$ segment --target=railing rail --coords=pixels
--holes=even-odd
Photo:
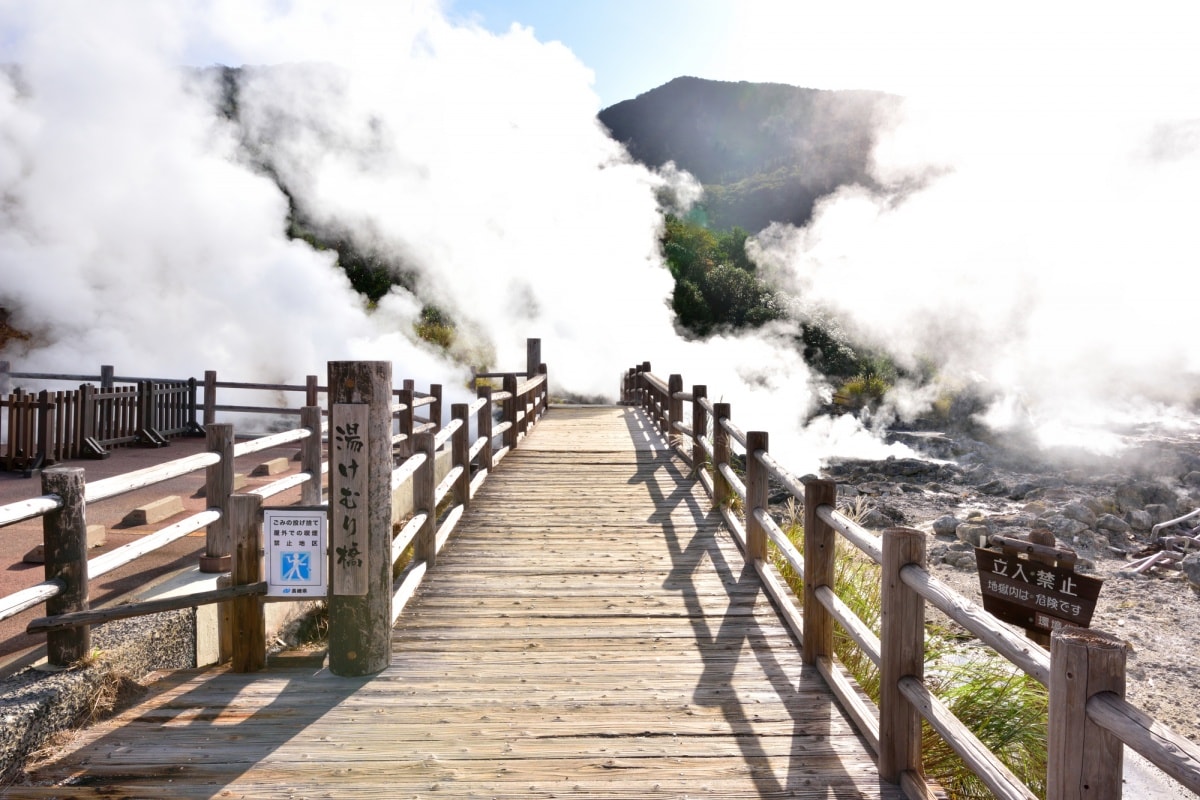
[[[1079,797],[1082,785],[1092,797],[1121,797],[1121,745],[1128,745],[1192,792],[1200,793],[1200,748],[1123,699],[1125,643],[1105,634],[1084,629],[1061,629],[1052,635],[1050,652],[1014,634],[981,608],[932,576],[925,567],[925,533],[894,527],[876,536],[836,510],[836,484],[811,477],[797,479],[769,454],[767,433],[742,430],[731,421],[729,404],[710,402],[705,385],[683,392],[681,376],[657,377],[647,362],[629,369],[621,378],[622,402],[641,406],[684,457],[691,459],[701,481],[802,645],[805,663],[816,665],[878,755],[881,778],[901,785],[910,799],[934,796],[922,776],[920,757],[921,719],[930,723],[996,797],[1028,799],[1036,796],[930,692],[922,677],[924,670],[924,602],[930,603],[1029,676],[1048,687],[1050,700],[1047,796],[1050,800]],[[882,627],[878,634],[846,607],[833,590],[836,537],[843,539],[882,567]],[[880,705],[864,703],[863,694],[838,665],[832,649],[835,622],[880,670]],[[804,509],[804,553],[797,552],[766,509],[768,479],[783,487]],[[794,598],[771,564],[768,546],[803,579],[803,598]],[[742,446],[741,474],[729,442]],[[732,510],[731,498],[738,497],[745,511],[740,516]],[[684,402],[692,403],[690,424],[684,419]]]
[[[300,415],[300,427],[235,443],[233,424],[208,421],[206,451],[87,484],[82,467],[43,470],[43,495],[0,507],[0,527],[43,516],[48,580],[0,599],[0,620],[45,603],[46,615],[30,622],[27,631],[46,633],[49,663],[65,667],[86,654],[92,624],[213,602],[231,602],[235,649],[231,654],[235,669],[252,670],[264,665],[265,637],[261,606],[266,587],[261,570],[261,501],[300,485],[302,505],[323,505],[322,477],[331,467],[323,455],[324,409],[312,404],[285,412]],[[401,403],[388,403],[385,411],[406,433],[403,437],[416,451],[384,443],[389,459],[401,461],[389,477],[390,495],[409,488],[414,499],[412,519],[392,542],[393,561],[408,552],[419,532],[427,535],[419,552],[395,584],[394,613],[398,614],[458,522],[476,491],[504,454],[515,448],[549,403],[546,367],[539,362],[531,378],[505,372],[505,393],[481,386],[476,401],[452,405],[449,424],[441,426],[441,386],[419,393],[410,379],[390,395]],[[102,610],[87,608],[87,582],[133,562],[201,528],[206,530],[205,555],[200,558],[203,571],[232,571],[232,586],[167,601],[145,601]],[[88,561],[82,525],[87,505],[187,475],[204,469],[207,509]],[[293,443],[301,445],[301,470],[243,495],[233,492],[234,459]],[[218,382],[210,372],[206,375],[206,401],[215,398],[215,388],[305,392],[305,400],[314,400],[323,389],[311,375],[304,387],[240,382]],[[7,372],[10,376],[74,381],[81,376]],[[90,402],[101,403],[113,400],[106,389],[94,391]],[[121,380],[105,367],[101,383],[110,387]],[[440,459],[450,461],[439,481],[433,479]],[[412,417],[413,408],[428,412],[428,419]],[[493,425],[497,407],[501,424]],[[470,440],[472,423],[478,433]]]

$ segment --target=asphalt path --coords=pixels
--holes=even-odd
[[[207,508],[202,492],[206,473],[203,468],[187,475],[87,505],[86,523],[105,527],[105,544],[90,551],[89,559],[139,539]],[[196,565],[205,545],[205,529],[201,529],[93,581],[89,587],[91,607],[98,608],[118,602],[173,572]],[[44,565],[23,560],[43,539],[41,517],[0,528],[0,598],[45,581]],[[113,449],[109,458],[70,460],[54,466],[81,467],[88,482],[148,467],[205,451],[204,437],[181,437],[160,448],[128,447]],[[24,633],[29,620],[46,615],[42,603],[16,616],[0,622],[0,677],[36,660],[44,648],[45,636]],[[298,442],[239,457],[235,462],[235,473],[245,475],[246,484],[239,491],[256,488],[299,471]],[[26,479],[23,472],[0,471],[0,506],[43,495],[40,473]],[[128,515],[135,509],[171,494],[180,497],[185,511],[155,524],[134,526],[125,522]],[[261,464],[283,457],[288,459],[288,471],[258,478],[251,473]],[[299,487],[267,499],[268,505],[284,505],[299,502]]]

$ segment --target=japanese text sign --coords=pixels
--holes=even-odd
[[[1073,569],[1043,563],[1015,555],[982,548],[975,548],[976,557],[984,608],[1001,620],[1034,631],[1048,632],[1063,626],[1088,627],[1103,583],[1099,579],[1076,573]]]
[[[369,407],[365,404],[333,404],[330,437],[330,478],[329,501],[331,593],[338,595],[366,595],[368,590],[368,463],[367,436]]]
[[[268,587],[267,596],[299,599],[319,598],[326,596],[327,526],[327,510],[323,507],[288,507],[276,509],[264,509],[263,537]]]

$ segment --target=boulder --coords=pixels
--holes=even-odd
[[[958,526],[963,522],[951,514],[946,514],[934,520],[932,524],[933,533],[937,536],[950,537],[955,537]]]
[[[1181,568],[1186,578],[1193,588],[1200,590],[1200,553],[1195,553],[1185,556],[1181,563]]]
[[[1094,528],[1097,523],[1097,515],[1087,504],[1081,501],[1074,501],[1065,505],[1061,510],[1061,514],[1067,518],[1082,523],[1087,528]]]
[[[958,540],[967,544],[974,546],[986,546],[987,538],[990,534],[990,530],[987,524],[976,522],[964,522],[957,526],[955,533]]]

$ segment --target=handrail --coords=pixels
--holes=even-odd
[[[920,763],[910,763],[892,739],[912,727],[896,718],[896,697],[902,697],[947,740],[997,797],[1026,800],[1034,795],[927,690],[918,668],[898,667],[896,648],[906,632],[898,632],[896,619],[928,602],[1026,674],[1051,689],[1051,720],[1055,720],[1054,696],[1064,690],[1054,682],[1049,652],[998,623],[990,614],[937,579],[914,558],[906,562],[892,548],[924,546],[924,533],[890,528],[882,538],[835,510],[836,488],[832,482],[794,476],[768,453],[765,433],[747,433],[730,420],[728,404],[711,402],[706,386],[683,392],[680,375],[664,380],[644,365],[630,369],[621,382],[622,402],[639,404],[685,457],[690,456],[700,482],[715,503],[749,562],[751,558],[780,609],[792,609],[794,602],[763,555],[769,543],[792,571],[805,576],[803,624],[795,613],[781,614],[798,638],[803,638],[805,661],[816,665],[880,755],[881,777],[902,783],[908,796],[931,796],[919,777]],[[1124,742],[1192,791],[1200,793],[1200,748],[1112,692],[1101,692],[1086,699],[1086,718]],[[815,545],[826,536],[840,536],[874,562],[890,569],[892,600],[884,617],[884,636],[878,636],[833,593],[832,543]],[[881,691],[880,712],[863,709],[861,695],[833,665],[831,622],[839,623],[862,652],[894,678]],[[805,507],[805,555],[798,553],[764,506],[767,479],[773,480]],[[1102,784],[1115,782],[1115,791],[1120,792],[1120,776],[1112,777],[1112,765],[1092,762],[1087,780]],[[730,442],[739,442],[747,451],[744,481],[731,464]],[[746,504],[743,521],[728,500],[739,496]],[[1199,510],[1156,527],[1155,531],[1200,515]],[[682,403],[692,404],[692,417],[684,418]],[[690,453],[679,440],[680,433],[692,441]],[[808,547],[817,547],[818,561],[808,559]],[[923,617],[903,623],[923,628]],[[1067,637],[1054,634],[1055,647]],[[1084,769],[1080,758],[1069,769]],[[919,601],[903,597],[905,591]]]

